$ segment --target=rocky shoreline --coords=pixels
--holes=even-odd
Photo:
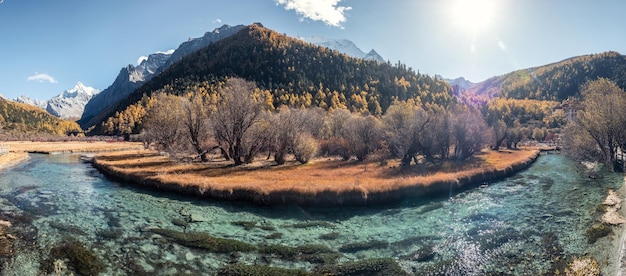
[[[126,172],[107,161],[101,156],[95,156],[93,166],[107,176],[129,184],[151,189],[203,198],[234,201],[244,201],[264,205],[275,205],[294,204],[306,206],[328,206],[381,204],[399,201],[408,197],[433,196],[444,196],[487,183],[505,178],[525,169],[534,163],[540,155],[539,151],[535,151],[531,158],[525,159],[506,167],[500,168],[494,167],[471,174],[463,173],[453,173],[450,178],[439,180],[429,183],[412,183],[408,185],[399,185],[395,188],[387,190],[365,190],[361,187],[356,187],[350,190],[336,190],[328,189],[321,191],[305,191],[290,189],[273,190],[268,192],[261,190],[258,186],[244,185],[227,189],[220,189],[209,186],[191,185],[184,185],[172,181],[168,182],[162,181],[157,177],[140,173]]]

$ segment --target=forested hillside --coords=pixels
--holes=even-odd
[[[216,85],[227,77],[240,77],[255,83],[267,98],[267,102],[274,108],[284,105],[296,107],[320,107],[328,110],[340,108],[346,108],[354,112],[367,112],[380,115],[397,99],[402,100],[412,99],[417,102],[427,105],[432,104],[447,106],[455,100],[450,88],[444,81],[416,72],[402,64],[392,64],[353,58],[344,54],[288,37],[256,24],[247,27],[236,34],[211,45],[186,57],[138,89],[116,108],[114,112],[97,115],[104,124],[109,117],[117,117],[117,125],[126,125],[125,130],[115,130],[119,132],[138,131],[134,124],[140,121],[141,110],[130,111],[126,109],[133,104],[133,109],[141,108],[140,102],[147,102],[147,97],[157,90],[180,95],[199,90],[210,91],[215,89]]]
[[[11,138],[12,135],[18,135],[22,136],[26,134],[56,134],[63,135],[76,133],[80,133],[81,129],[77,123],[60,119],[41,109],[26,104],[10,101],[0,97],[0,138]]]
[[[497,96],[506,98],[560,101],[573,96],[579,97],[579,87],[587,81],[605,78],[615,82],[620,88],[626,88],[626,57],[616,52],[604,52],[606,53],[595,54],[576,57],[548,65],[517,71],[487,80],[466,92],[468,97],[476,101]]]

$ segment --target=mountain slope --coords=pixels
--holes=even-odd
[[[121,70],[113,84],[91,100],[86,107],[78,123],[85,129],[94,125],[103,118],[94,118],[97,114],[106,113],[112,110],[119,102],[123,100],[136,89],[184,57],[198,50],[224,38],[232,35],[244,27],[243,25],[233,26],[224,25],[211,32],[207,32],[203,37],[191,39],[181,44],[173,53],[161,52],[152,54],[138,66],[129,65]]]
[[[368,111],[374,114],[380,114],[396,99],[403,100],[414,99],[418,102],[446,105],[455,100],[450,88],[444,81],[420,74],[400,63],[395,66],[388,63],[352,58],[346,55],[293,38],[288,37],[258,25],[250,25],[233,35],[196,52],[184,58],[139,88],[113,110],[97,116],[101,122],[114,115],[115,111],[123,112],[127,107],[140,101],[144,95],[151,95],[154,91],[161,90],[181,95],[192,89],[211,89],[210,83],[218,82],[226,77],[237,76],[257,83],[260,88],[272,96],[273,105],[277,107],[283,104],[294,106],[317,106],[329,109],[346,107],[356,111]]]
[[[236,33],[245,27],[244,25],[228,26],[230,25],[224,25],[219,28],[214,29],[212,32],[206,32],[203,37],[192,39],[188,41],[181,44],[167,61],[159,68],[158,73],[159,73],[170,67],[173,64],[179,61],[186,56],[200,49],[208,46],[215,42],[219,41]]]
[[[82,127],[86,128],[92,125],[90,121],[96,114],[101,113],[125,98],[137,88],[147,81],[151,79],[159,68],[168,60],[171,55],[167,53],[157,53],[149,55],[147,60],[142,61],[139,66],[129,65],[121,69],[113,84],[92,98],[85,106],[84,111],[80,117],[79,123]]]
[[[11,134],[23,135],[28,133],[35,134],[39,133],[54,134],[62,134],[77,133],[81,131],[77,123],[58,118],[39,108],[23,103],[18,103],[0,97],[0,134],[6,135]]]
[[[626,57],[616,52],[607,52],[603,53],[575,57],[551,64],[512,72],[507,74],[489,79],[469,89],[466,96],[477,98],[489,98],[497,96],[508,98],[561,101],[570,97],[579,95],[578,88],[585,82],[599,78],[606,78],[613,81],[622,88],[626,88]]]

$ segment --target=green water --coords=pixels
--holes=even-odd
[[[606,195],[608,188],[618,189],[624,181],[621,174],[605,174],[603,179],[593,180],[578,172],[574,163],[561,155],[544,155],[529,169],[512,178],[443,198],[407,200],[398,204],[368,207],[303,208],[296,206],[265,207],[241,203],[220,202],[173,196],[137,189],[108,180],[89,164],[81,163],[76,155],[33,155],[27,164],[0,174],[0,209],[3,219],[13,222],[12,230],[18,238],[13,259],[1,258],[5,275],[40,275],[50,261],[50,250],[60,243],[78,242],[103,260],[105,275],[136,275],[144,273],[155,275],[212,275],[228,264],[251,264],[312,270],[325,263],[343,263],[370,258],[392,258],[408,273],[423,275],[545,274],[549,272],[556,258],[598,254],[588,242],[584,232],[600,217],[595,209]],[[299,258],[286,258],[259,251],[214,253],[167,237],[155,229],[175,230],[179,233],[205,233],[215,237],[237,240],[259,247],[278,244],[293,247],[309,245],[323,245],[335,252],[322,261]]]

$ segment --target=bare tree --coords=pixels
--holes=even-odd
[[[245,150],[244,139],[250,129],[258,122],[262,109],[262,103],[257,102],[254,98],[253,94],[256,88],[254,83],[246,81],[240,78],[232,78],[227,80],[224,86],[219,90],[222,100],[218,105],[212,121],[215,135],[218,141],[223,142],[230,158],[234,160],[236,166],[244,163]]]
[[[382,138],[382,123],[376,117],[369,115],[365,116],[353,115],[347,123],[343,132],[349,145],[351,154],[355,156],[360,161],[364,161],[368,155],[380,147],[380,142]]]
[[[595,159],[605,162],[611,162],[615,163],[618,159],[618,152],[626,143],[626,111],[624,108],[626,105],[626,92],[620,88],[614,83],[607,79],[601,78],[597,80],[588,82],[580,87],[583,98],[582,104],[584,109],[578,112],[575,118],[576,126],[581,130],[569,132],[572,134],[584,137],[573,137],[573,139],[578,139],[580,146],[590,146],[589,140],[595,141],[596,152]],[[582,152],[592,153],[595,151],[591,149]]]
[[[304,164],[308,163],[311,159],[317,155],[318,150],[318,146],[317,141],[311,134],[307,132],[302,132],[304,133],[299,133],[294,142],[292,149],[294,155],[296,160],[301,163]]]
[[[182,146],[180,142],[183,136],[183,131],[180,119],[182,116],[182,106],[183,98],[171,94],[159,93],[154,96],[155,104],[148,110],[144,120],[144,131],[143,135],[144,141],[147,145],[154,145],[158,149],[173,152],[179,151]]]
[[[464,106],[462,107],[457,107],[454,113],[452,131],[454,139],[454,157],[458,160],[464,160],[481,151],[488,139],[488,128],[480,111]]]
[[[414,103],[402,102],[396,102],[389,107],[383,118],[385,129],[385,138],[393,155],[401,159],[401,166],[409,166],[412,160],[417,162],[417,157],[420,152],[421,147],[419,139],[425,129],[431,120],[426,111]]]
[[[181,122],[184,127],[185,136],[193,149],[204,162],[208,161],[207,157],[207,153],[218,146],[208,144],[212,136],[209,114],[209,108],[200,95],[195,95],[189,99],[182,99],[182,109],[183,113]]]
[[[286,163],[286,156],[289,152],[296,154],[296,158],[298,159],[298,149],[301,154],[300,154],[307,163],[309,158],[305,158],[311,151],[312,147],[307,147],[304,144],[312,145],[311,139],[313,139],[308,122],[308,115],[312,113],[305,109],[292,109],[283,105],[279,111],[279,113],[273,116],[272,123],[272,129],[274,133],[273,141],[274,157],[275,161],[280,165]],[[317,147],[315,147],[315,154],[317,151]]]

